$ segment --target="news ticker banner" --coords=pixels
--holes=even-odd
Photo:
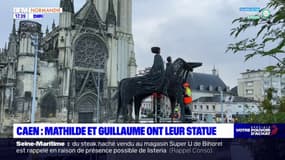
[[[32,124],[14,124],[13,129],[13,137],[16,138],[109,138],[173,138],[234,138],[233,124],[170,124],[93,124],[57,124],[37,123]]]
[[[211,124],[188,124],[184,123],[178,124],[94,124],[96,123],[88,124],[60,124],[38,123],[32,124],[14,124],[13,131],[13,137],[16,138],[179,138],[183,139],[188,138],[211,138],[215,139],[220,138],[228,139],[233,138],[247,138],[268,137],[285,138],[285,124]]]
[[[55,7],[40,7],[24,8],[16,7],[18,8],[13,8],[13,19],[26,20],[31,20],[40,19],[44,18],[44,14],[45,14],[61,13],[63,8]]]

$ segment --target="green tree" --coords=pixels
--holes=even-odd
[[[282,99],[281,97],[280,103],[279,112],[284,113],[285,113],[285,97],[283,97]]]
[[[285,51],[284,52],[285,40],[285,0],[271,0],[263,10],[268,9],[271,11],[271,16],[265,18],[261,18],[253,20],[246,17],[241,17],[233,20],[233,24],[237,24],[237,27],[232,28],[230,35],[236,38],[240,37],[241,33],[249,30],[252,28],[256,29],[256,34],[251,37],[246,38],[235,43],[230,43],[227,49],[227,52],[240,53],[246,53],[245,57],[245,61],[259,55],[265,57],[271,57],[276,60],[276,65],[267,66],[265,70],[275,73],[285,73],[285,59],[284,55]]]
[[[269,88],[266,93],[267,93],[265,98],[262,103],[262,105],[261,105],[267,114],[273,114],[273,106],[271,102],[273,97],[273,91],[275,91],[271,88]]]
[[[285,113],[282,108],[281,106],[285,104],[285,99],[284,99],[280,101],[280,105],[279,112],[273,114],[273,106],[271,102],[272,98],[272,94],[274,91],[273,89],[269,88],[267,91],[266,97],[265,98],[261,105],[261,107],[265,110],[260,113],[261,114],[253,115],[255,114],[250,114],[249,116],[242,118],[241,118],[240,122],[245,123],[284,123],[285,121]]]

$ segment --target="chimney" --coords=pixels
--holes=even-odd
[[[217,70],[215,69],[215,65],[212,70],[212,75],[217,76],[218,76]]]

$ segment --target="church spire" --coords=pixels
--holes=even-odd
[[[12,42],[16,41],[16,31],[15,18],[13,21],[12,31],[9,36],[9,43]],[[8,44],[8,46],[9,46],[9,45]]]
[[[212,70],[212,75],[217,76],[218,76],[218,73],[215,67],[215,64]]]
[[[132,50],[131,53],[131,54],[128,65],[129,69],[129,74],[128,72],[129,76],[130,77],[134,77],[136,74],[137,64],[136,63],[135,54]]]
[[[53,18],[52,29],[52,30],[55,29],[55,20]]]
[[[135,56],[135,54],[132,50],[131,55],[129,61],[129,66],[135,66],[136,67],[137,66]]]
[[[7,42],[5,42],[4,52],[5,51],[6,53],[7,49]]]
[[[49,32],[49,29],[47,24],[46,30],[46,34],[50,33]]]
[[[12,57],[15,57],[16,56],[17,48],[17,35],[16,31],[15,18],[13,21],[12,31],[9,36],[8,47],[6,42],[5,47],[5,49],[8,55]]]
[[[108,10],[106,18],[106,24],[109,25],[116,25],[116,17],[114,9],[113,0],[109,0],[108,6]]]
[[[13,23],[12,34],[15,35],[16,35],[16,29],[15,20],[14,18]]]

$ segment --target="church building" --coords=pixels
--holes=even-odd
[[[116,108],[116,94],[119,81],[124,78],[135,76],[136,72],[136,64],[132,31],[132,0],[86,0],[86,3],[76,13],[74,10],[74,4],[73,0],[60,0],[60,6],[63,12],[59,14],[59,23],[51,22],[51,28],[46,28],[37,22],[28,20],[19,21],[17,29],[15,19],[9,38],[8,46],[0,50],[0,132],[6,132],[11,129],[13,123],[30,122],[33,90],[34,70],[34,66],[35,54],[38,53],[37,66],[37,78],[35,122],[85,123],[106,122],[114,116]],[[34,37],[38,37],[38,46],[35,42]]]

